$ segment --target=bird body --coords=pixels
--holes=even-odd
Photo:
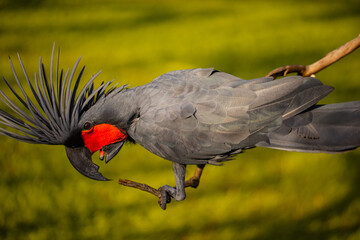
[[[136,88],[131,89],[132,94],[127,94],[123,97],[138,106],[125,118],[132,121],[127,127],[120,124],[119,126],[127,129],[129,136],[148,150],[163,158],[183,164],[197,164],[216,163],[226,160],[243,149],[251,148],[260,145],[272,147],[269,137],[269,133],[276,131],[284,125],[298,119],[298,114],[314,105],[334,89],[323,84],[315,78],[304,78],[299,76],[289,77],[274,81],[270,78],[262,78],[251,80],[243,80],[222,72],[211,69],[191,69],[171,72],[162,75],[150,83]],[[314,132],[309,131],[304,135],[298,134],[299,139],[308,139],[314,141],[318,138],[315,128]],[[312,129],[305,120],[294,131]],[[320,151],[312,142],[307,149],[287,149],[290,150]],[[343,150],[334,148],[330,145],[325,150],[329,152]],[[353,103],[352,108],[359,109],[359,104]],[[117,115],[122,115],[123,110],[119,107]],[[120,96],[114,96],[115,101],[123,98]],[[109,106],[118,105],[110,102]]]
[[[0,133],[19,140],[32,143],[57,144],[65,145],[68,158],[74,167],[85,176],[98,180],[107,180],[98,171],[98,166],[91,161],[93,152],[100,151],[100,159],[106,158],[107,162],[117,154],[126,140],[134,141],[153,153],[165,159],[172,161],[176,180],[176,189],[167,185],[160,188],[163,198],[161,205],[164,209],[170,196],[179,201],[185,198],[185,167],[189,164],[195,164],[202,167],[206,164],[219,164],[244,150],[258,146],[301,152],[344,152],[360,146],[360,101],[317,106],[316,103],[330,93],[334,88],[322,84],[319,80],[309,77],[293,76],[275,80],[271,77],[246,80],[209,68],[173,71],[162,75],[145,85],[132,88],[121,87],[115,88],[106,83],[95,89],[93,85],[94,76],[77,95],[77,90],[84,68],[74,84],[74,73],[78,62],[70,74],[56,71],[56,82],[52,77],[48,80],[41,60],[39,78],[34,79],[36,83],[32,85],[20,60],[26,79],[39,106],[32,102],[22,86],[11,63],[16,81],[20,88],[23,97],[5,80],[8,85],[23,107],[27,108],[27,113],[22,110],[1,91],[1,100],[9,106],[20,118],[1,110],[0,115],[1,124],[13,129],[0,128]]]

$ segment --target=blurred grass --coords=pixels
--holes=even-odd
[[[359,150],[340,155],[290,153],[258,148],[247,151],[222,167],[207,166],[199,189],[187,189],[187,199],[183,202],[172,202],[165,212],[159,208],[154,197],[139,191],[118,186],[116,178],[126,178],[156,186],[174,183],[171,164],[149,153],[138,146],[127,145],[108,166],[98,161],[104,175],[116,180],[109,182],[95,182],[81,176],[69,164],[62,146],[45,146],[25,144],[1,136],[0,179],[0,239],[360,239]],[[195,0],[191,1],[170,0],[156,1],[137,0],[133,1],[69,1],[22,1],[0,0],[0,74],[12,80],[7,55],[16,60],[16,52],[20,53],[30,76],[37,70],[38,56],[42,56],[45,64],[49,64],[52,42],[61,47],[61,65],[65,68],[72,67],[78,56],[82,55],[82,63],[87,65],[85,79],[102,69],[98,82],[114,79],[121,84],[141,85],[168,71],[196,67],[212,67],[246,79],[261,77],[274,68],[288,64],[310,64],[359,34],[360,8],[357,1],[206,1]],[[359,69],[360,55],[358,51],[316,75],[325,83],[335,86],[336,90],[323,103],[359,100]],[[193,167],[189,167],[188,173],[192,175]]]

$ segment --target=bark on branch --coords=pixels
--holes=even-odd
[[[135,188],[140,190],[148,192],[152,194],[160,199],[161,197],[161,192],[158,190],[149,186],[149,185],[132,181],[130,180],[123,179],[119,179],[119,184],[123,185],[124,186]]]
[[[316,73],[336,62],[342,58],[349,54],[355,50],[360,46],[360,33],[357,37],[338,48],[327,54],[326,56],[312,64],[306,66],[302,65],[289,65],[277,68],[268,73],[266,76],[272,76],[275,78],[279,76],[285,76],[289,73],[296,73],[305,77]]]

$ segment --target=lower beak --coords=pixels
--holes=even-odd
[[[107,154],[106,155],[105,162],[107,163],[119,152],[123,145],[125,141],[120,141],[118,142],[104,146],[102,147],[102,151]]]
[[[106,181],[110,179],[105,178],[99,171],[98,173],[99,166],[98,166],[92,162],[92,155],[90,150],[86,147],[79,147],[73,148],[69,147],[65,147],[68,158],[75,169],[83,175],[89,178],[96,180]]]

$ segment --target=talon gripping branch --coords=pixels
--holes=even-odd
[[[115,156],[127,140],[134,141],[153,153],[172,162],[177,187],[161,186],[161,206],[164,210],[169,199],[181,200],[185,199],[185,169],[187,164],[195,164],[201,169],[207,164],[218,164],[243,150],[259,146],[299,152],[344,152],[360,147],[360,101],[325,105],[316,105],[318,101],[328,95],[334,88],[324,85],[316,78],[296,76],[274,80],[270,77],[246,80],[212,69],[197,69],[174,71],[160,76],[148,84],[133,88],[111,87],[111,82],[104,83],[95,89],[93,82],[99,73],[95,74],[85,85],[83,89],[78,89],[84,69],[75,75],[80,58],[71,71],[58,70],[58,58],[54,67],[54,48],[49,73],[39,59],[39,73],[35,75],[34,82],[30,80],[19,56],[23,73],[21,79],[16,72],[10,58],[10,63],[17,86],[13,86],[4,78],[5,82],[16,99],[16,103],[0,90],[0,99],[11,109],[10,113],[0,110],[0,134],[29,143],[64,145],[69,159],[74,168],[87,177],[97,180],[108,180],[98,171],[99,167],[92,162],[92,154],[99,150],[101,159],[105,158],[107,162]],[[24,84],[28,85],[29,92],[25,92]]]

